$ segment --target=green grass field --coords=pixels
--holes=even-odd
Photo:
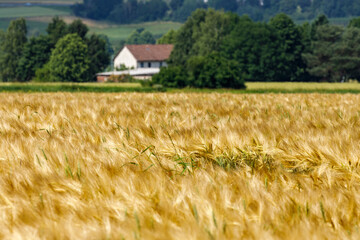
[[[154,92],[165,91],[165,89],[154,88],[150,87],[141,87],[141,85],[137,83],[106,84],[90,83],[0,83],[0,92],[105,92],[103,93],[110,92]]]
[[[315,83],[293,82],[247,82],[246,85],[247,86],[246,90],[228,89],[196,89],[192,88],[178,89],[168,89],[169,92],[214,92],[223,93],[227,92],[232,93],[349,93],[360,94],[360,83]]]
[[[47,27],[48,23],[44,22],[32,21],[27,20],[26,23],[27,23],[28,31],[28,36],[35,36],[41,34],[45,34],[45,31]],[[2,30],[6,31],[7,28],[11,20],[12,19],[1,19],[0,17],[0,30]]]
[[[115,43],[116,43],[121,40],[125,40],[133,31],[139,28],[144,28],[149,31],[156,37],[163,35],[171,29],[177,30],[182,25],[181,23],[169,22],[149,22],[145,23],[138,24],[118,25],[113,25],[105,28],[103,27],[90,27],[90,32],[94,32],[94,33],[107,35],[109,38],[110,42]]]
[[[60,16],[67,22],[72,22],[75,18],[72,14],[71,10],[69,6],[54,6],[44,7],[34,6],[28,7],[23,6],[19,7],[0,7],[0,29],[6,30],[11,20],[22,17],[26,19],[29,30],[29,36],[41,34],[45,34],[45,29],[53,16]],[[91,21],[84,19],[83,21],[88,25],[91,33],[103,34],[108,36],[111,42],[115,47],[121,40],[125,40],[133,31],[139,28],[144,28],[152,33],[155,37],[159,37],[167,32],[171,29],[175,30],[181,27],[181,23],[169,22],[152,22],[135,24],[119,25],[106,22],[101,22]]]
[[[255,93],[336,93],[347,93],[360,94],[360,84],[356,83],[287,83],[289,82],[281,83],[260,83],[256,82],[252,83],[247,83],[247,90],[225,89],[198,89],[194,88],[174,89],[143,87],[138,83],[35,83],[29,82],[31,83],[0,83],[0,92],[152,92],[165,91],[171,93],[236,93],[240,94]]]
[[[247,90],[263,90],[272,89],[293,90],[301,89],[306,90],[340,90],[338,89],[347,90],[359,90],[360,92],[360,84],[358,83],[315,83],[311,82],[307,83],[301,82],[250,82],[246,83],[247,87]]]
[[[1,19],[6,18],[11,18],[11,19],[23,17],[33,17],[54,16],[66,16],[71,14],[71,9],[67,7],[48,7],[33,6],[29,7],[6,7],[0,8],[0,17]]]

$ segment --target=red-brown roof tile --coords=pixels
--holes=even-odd
[[[169,44],[161,44],[153,45],[148,44],[144,45],[125,45],[137,60],[138,61],[163,61],[168,59],[170,55],[173,48],[173,45]]]

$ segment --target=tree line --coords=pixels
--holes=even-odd
[[[180,29],[176,31],[172,30],[159,39],[158,43],[169,43],[174,44],[174,49],[170,57],[168,68],[162,68],[159,74],[154,76],[153,82],[169,87],[186,87],[184,86],[215,88],[221,87],[234,88],[243,88],[246,81],[274,81],[278,82],[293,81],[317,81],[335,82],[346,81],[350,79],[360,79],[360,18],[353,18],[347,28],[330,24],[326,16],[321,14],[314,22],[296,25],[290,17],[283,13],[275,16],[267,23],[255,22],[247,16],[240,17],[236,14],[230,12],[216,11],[212,9],[198,9],[188,19]]]
[[[58,17],[54,17],[46,29],[47,34],[35,37],[27,38],[27,28],[25,19],[18,19],[11,22],[6,32],[0,30],[0,80],[7,82],[17,81],[24,82],[32,80],[39,81],[69,81],[73,82],[88,81],[95,81],[95,73],[101,71],[109,65],[111,49],[107,37],[94,34],[88,35],[88,27],[80,20],[76,20],[68,25]]]
[[[73,5],[73,11],[75,15],[97,20],[107,20],[118,23],[128,23],[161,20],[184,21],[190,16],[192,12],[199,8],[211,8],[219,10],[231,11],[240,15],[247,14],[252,19],[256,21],[267,21],[278,13],[285,13],[298,20],[308,20],[313,19],[320,14],[324,14],[330,17],[339,17],[360,16],[360,1],[354,0],[244,0],[240,1],[236,0],[210,0],[206,1],[202,0],[149,0],[145,1],[133,0],[84,0],[84,3]]]
[[[153,77],[153,82],[169,87],[184,87],[189,86],[203,88],[243,88],[246,81],[316,81],[337,82],[360,78],[360,17],[352,19],[347,27],[331,25],[325,15],[318,16],[315,21],[298,25],[286,14],[278,14],[266,22],[256,22],[247,16],[240,16],[235,13],[206,9],[197,9],[188,19],[178,31],[172,30],[157,40],[157,43],[174,44],[174,49],[168,61],[169,68],[162,68],[159,74]],[[111,48],[106,37],[88,33],[88,27],[78,19],[68,25],[61,19],[55,16],[49,24],[45,35],[27,38],[26,20],[22,19],[12,21],[6,32],[0,31],[0,80],[5,81],[69,81],[78,82],[95,80],[95,74],[102,71],[109,65]],[[143,29],[137,29],[125,42],[136,44],[156,41],[152,35]]]

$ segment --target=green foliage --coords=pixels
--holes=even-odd
[[[6,33],[0,31],[0,79],[3,81],[29,81],[36,76],[34,80],[39,81],[95,81],[95,73],[101,71],[109,65],[111,48],[107,37],[99,36],[94,34],[87,38],[86,35],[89,28],[79,20],[76,20],[68,26],[61,18],[55,16],[47,28],[48,35],[41,35],[37,37],[33,37],[27,42],[26,36],[27,32],[26,23],[24,19],[12,21]],[[58,41],[69,32],[82,38],[81,44],[72,44],[75,42],[70,41],[66,49],[63,43],[62,49],[57,45]],[[49,58],[56,45],[55,53]],[[83,49],[82,44],[86,44]]]
[[[171,16],[170,16],[172,20],[177,21],[183,22],[188,19],[187,18],[193,14],[193,12],[197,10],[198,9],[205,9],[207,6],[204,2],[203,0],[184,0],[183,4],[179,7],[176,11],[172,12]]]
[[[192,13],[192,14],[180,29],[178,30],[175,42],[175,45],[170,57],[169,62],[176,65],[184,65],[189,57],[193,48],[194,43],[196,40],[193,35],[194,31],[197,31],[200,25],[204,21],[206,14],[206,10],[199,9]]]
[[[279,45],[279,36],[274,28],[266,24],[260,23],[255,23],[243,19],[225,39],[222,45],[222,50],[226,58],[236,60],[239,64],[239,68],[244,75],[246,81],[277,81],[279,57],[281,49]]]
[[[136,80],[131,76],[127,74],[122,74],[124,75],[113,75],[108,78],[107,83],[129,83],[136,82]]]
[[[85,41],[87,45],[88,51],[87,58],[89,61],[89,69],[87,72],[87,79],[91,81],[96,81],[95,74],[101,71],[107,67],[110,63],[110,53],[108,52],[108,48],[106,40],[103,37],[93,34],[87,39],[85,39]]]
[[[156,41],[157,44],[174,44],[176,40],[176,33],[178,33],[174,30],[172,29],[169,31]]]
[[[312,26],[307,22],[305,22],[305,23],[298,27],[301,35],[301,41],[304,47],[304,52],[309,52],[311,48],[311,44],[312,38],[311,34]]]
[[[208,8],[221,9],[238,13],[240,15],[246,14],[256,21],[266,21],[280,13],[285,13],[298,20],[312,19],[321,13],[333,18],[336,17],[360,16],[360,2],[356,0],[260,0],[208,0],[205,4],[204,0],[149,0],[145,1],[139,0],[110,0],[106,1],[96,0],[87,0],[82,4],[78,4],[73,7],[75,15],[98,20],[109,20],[120,23],[131,23],[143,21],[150,21],[162,19],[169,19],[182,22],[186,21],[193,11],[200,8]]]
[[[180,66],[170,66],[166,68],[161,68],[161,72],[153,77],[153,83],[160,84],[166,87],[187,87],[185,86],[200,88],[245,88],[244,79],[242,74],[236,61],[231,60],[221,57],[219,53],[214,52],[206,56],[193,56],[188,60],[185,68]]]
[[[327,17],[325,16],[327,15],[322,14],[318,16],[311,25],[311,39],[315,39],[316,37],[315,35],[318,27],[325,25],[328,25],[329,23],[329,21]]]
[[[3,44],[5,40],[6,36],[5,32],[2,30],[0,30],[0,63],[3,63],[3,60],[2,60],[4,57],[5,53],[3,48]],[[2,77],[3,73],[2,75],[3,70],[2,70],[4,67],[4,65],[0,65],[0,81],[3,81],[3,75]]]
[[[68,34],[57,42],[56,46],[51,55],[50,60],[48,64],[48,68],[50,69],[50,81],[57,81],[80,82],[89,81],[87,72],[90,66],[90,62],[88,58],[88,47],[80,37],[76,34]]]
[[[119,23],[124,23],[139,22],[148,21],[161,20],[165,15],[168,9],[167,4],[162,0],[136,1],[138,0],[129,0],[127,1],[118,1],[109,15],[104,16],[104,17],[100,19],[107,19]],[[95,0],[89,0],[90,3]]]
[[[220,56],[219,53],[214,52],[206,56],[195,56],[189,59],[187,63],[187,67],[189,74],[189,78],[188,85],[193,87],[202,88],[237,88],[235,89],[245,88],[244,79],[238,63],[233,60],[229,60],[225,58]]]
[[[350,79],[360,79],[360,28],[347,28],[343,34],[340,42],[336,44],[334,50],[334,54],[332,60],[334,63],[334,69],[336,73],[336,78],[342,81],[346,81]]]
[[[35,75],[36,70],[43,67],[44,64],[47,63],[50,57],[52,46],[51,40],[48,36],[44,36],[42,35],[36,38],[32,37],[25,45],[23,51],[22,56],[19,60],[18,65],[16,71],[18,80],[23,82],[26,81],[30,81]]]
[[[36,82],[50,82],[51,78],[50,73],[51,75],[50,69],[48,64],[46,64],[41,68],[36,69],[35,74],[35,76],[33,80]]]
[[[206,15],[203,22],[200,23],[199,29],[194,29],[193,33],[193,37],[195,40],[191,53],[196,55],[200,55],[204,56],[209,54],[214,51],[220,51],[220,46],[224,38],[229,35],[240,19],[237,15],[229,12],[225,13],[222,11],[216,11],[212,9],[206,10]]]
[[[312,52],[304,54],[304,58],[307,64],[307,69],[311,75],[318,77],[322,81],[340,81],[341,79],[336,72],[334,58],[334,50],[337,46],[341,38],[342,34],[344,30],[342,27],[330,25],[324,25],[317,27],[317,29],[314,38],[317,39],[312,42]]]
[[[68,33],[67,24],[62,19],[57,16],[52,19],[52,20],[49,24],[46,30],[50,38],[53,45],[55,46],[55,45],[59,39],[63,37]]]
[[[83,39],[85,39],[85,37],[89,29],[88,28],[80,19],[78,19],[74,21],[66,28],[68,28],[67,32],[70,33],[76,33]]]
[[[43,83],[30,83],[28,84],[22,83],[0,84],[0,92],[96,92],[103,93],[126,92],[145,92],[143,93],[152,92],[163,92],[167,90],[163,88],[145,87],[141,87],[140,84],[135,83],[131,83],[103,84],[99,84],[91,83],[93,84],[75,83],[66,83],[62,82],[62,83],[53,84]],[[45,154],[45,158],[47,158]]]
[[[223,40],[232,30],[239,21],[239,17],[231,13],[225,13],[221,11],[198,9],[192,14],[181,28],[177,31],[174,42],[175,44],[174,49],[169,60],[170,63],[178,65],[185,64],[188,59],[192,56],[209,54],[213,51],[219,51]],[[250,21],[251,20],[245,17],[243,18]]]
[[[154,44],[156,41],[152,34],[148,31],[147,31],[142,28],[134,31],[128,38],[125,42],[127,44]]]
[[[93,19],[98,20],[105,19],[110,13],[118,4],[122,4],[124,2],[121,0],[105,0],[107,1],[99,0],[87,0],[83,2],[85,3],[80,4],[76,4],[73,6],[73,10],[75,14],[75,15],[79,16]]]
[[[165,68],[165,67],[160,70],[159,74],[154,75],[152,79],[153,83],[158,84],[160,84],[165,87],[173,87],[171,88],[181,87],[179,88],[186,87],[188,84],[188,76],[185,68],[178,66],[170,66]]]
[[[233,11],[237,9],[238,5],[236,0],[226,0],[228,1],[220,0],[209,0],[208,2],[208,6],[215,9],[222,9],[228,11]]]
[[[175,11],[183,5],[184,0],[170,0],[169,6],[170,6],[173,11]]]
[[[16,20],[11,21],[6,33],[3,33],[1,37],[0,48],[0,78],[4,81],[8,82],[9,81],[17,81],[16,75],[16,71],[19,60],[21,58],[24,46],[26,44],[27,40],[26,36],[27,32],[27,28],[25,19],[21,18]]]
[[[353,27],[360,28],[360,17],[355,18],[351,19],[348,25],[348,27]]]
[[[304,50],[304,45],[302,41],[301,33],[299,29],[292,20],[292,19],[285,14],[279,14],[270,20],[269,25],[275,29],[278,35],[279,39],[278,47],[280,48],[280,54],[277,59],[277,75],[278,81],[294,81],[298,80],[301,75],[305,70],[305,64],[302,58],[302,53]]]

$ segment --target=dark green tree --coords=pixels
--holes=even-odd
[[[236,10],[238,7],[237,1],[235,0],[225,0],[227,1],[221,0],[209,0],[208,2],[208,6],[215,9],[222,9],[226,11],[236,11]]]
[[[174,13],[173,11],[172,18],[173,20],[182,22],[186,21],[189,16],[193,15],[193,12],[197,10],[198,9],[204,9],[207,7],[203,0],[184,0],[184,2],[180,8],[178,8]]]
[[[174,11],[181,7],[183,4],[184,0],[170,0],[170,3],[169,4],[171,9]]]
[[[56,46],[51,55],[50,60],[46,67],[50,72],[50,81],[69,82],[81,82],[88,81],[88,73],[90,66],[90,62],[88,58],[88,47],[80,37],[76,34],[68,34],[57,42]]]
[[[174,30],[172,29],[169,31],[156,41],[158,45],[159,44],[174,44],[176,40],[176,33],[178,33]]]
[[[200,29],[200,24],[204,22],[207,12],[203,9],[199,9],[192,13],[192,14],[184,24],[177,32],[175,44],[169,60],[169,63],[176,65],[184,65],[189,57],[192,53],[194,44],[197,40],[194,35]]]
[[[20,59],[22,55],[24,46],[27,41],[27,28],[25,19],[21,18],[16,20],[11,21],[9,26],[5,34],[3,34],[2,39],[0,43],[0,77],[3,81],[7,82],[12,81],[17,81],[16,74],[16,70]]]
[[[55,46],[55,45],[59,39],[63,37],[68,33],[68,29],[67,24],[64,22],[65,21],[57,16],[52,19],[52,20],[48,25],[46,31],[48,34],[50,38],[53,45]]]
[[[147,31],[142,28],[134,31],[128,38],[125,43],[128,44],[154,44],[156,41],[152,34],[148,31]]]
[[[3,30],[0,29],[0,63],[4,63],[3,62],[2,58],[3,60],[5,53],[3,47],[3,43],[5,42],[6,34]],[[0,81],[5,81],[1,78],[3,78],[2,73],[3,72],[3,68],[5,68],[5,65],[0,65]]]
[[[238,15],[243,16],[245,15],[250,17],[252,20],[256,21],[260,21],[264,20],[264,13],[262,9],[258,7],[250,5],[246,5],[244,6],[240,6],[236,12]]]
[[[341,79],[338,75],[336,69],[334,58],[335,50],[337,46],[341,39],[344,30],[342,27],[331,25],[321,25],[323,26],[318,26],[314,38],[317,39],[312,42],[312,51],[303,55],[307,65],[307,69],[309,73],[313,76],[317,77],[321,81],[327,82],[330,81],[340,81]]]
[[[180,66],[168,66],[170,67],[165,67],[161,68],[159,73],[153,76],[152,81],[156,84],[160,84],[164,86],[164,87],[181,88],[188,86],[188,76],[185,68]]]
[[[309,52],[311,48],[311,43],[312,39],[311,32],[311,25],[307,22],[306,22],[299,26],[299,30],[301,35],[301,41],[304,46],[304,52]]]
[[[280,0],[279,4],[279,8],[280,12],[288,14],[291,14],[295,12],[298,5],[297,2],[297,0]]]
[[[335,44],[333,56],[331,60],[333,64],[335,72],[334,76],[342,81],[346,81],[351,78],[360,80],[360,28],[347,28],[342,36],[341,41]]]
[[[325,16],[327,15],[322,14],[318,16],[311,25],[311,39],[315,39],[316,32],[318,27],[321,26],[330,24],[329,23],[329,21],[327,17]]]
[[[155,44],[156,42],[156,41],[153,35],[148,31],[144,31],[140,34],[141,40],[142,38],[143,43],[150,44]]]
[[[76,19],[78,20],[74,20],[71,24],[69,24],[67,33],[76,33],[83,39],[85,39],[85,37],[89,29],[88,28],[80,19]]]
[[[234,29],[224,40],[222,46],[222,52],[227,59],[232,59],[238,62],[240,71],[244,76],[246,81],[278,81],[279,70],[278,66],[279,56],[281,53],[281,47],[279,43],[279,36],[275,29],[263,23],[254,23],[250,21],[241,21]]]
[[[300,79],[301,74],[305,72],[305,64],[302,58],[302,54],[304,50],[304,45],[302,41],[302,37],[298,27],[295,24],[290,17],[283,13],[277,15],[270,20],[269,25],[275,29],[279,36],[279,46],[280,54],[277,59],[278,81],[296,81]]]
[[[206,56],[194,56],[190,58],[187,62],[187,67],[189,75],[189,79],[188,82],[189,86],[200,88],[235,88],[239,89],[245,87],[244,77],[239,65],[236,61],[227,59],[223,57],[221,57],[219,53],[213,52]]]
[[[30,81],[35,75],[36,70],[43,67],[44,64],[48,62],[51,54],[52,44],[49,36],[40,35],[42,36],[36,37],[31,38],[24,46],[22,56],[19,61],[16,71],[17,75],[17,79],[20,81]]]
[[[86,78],[90,81],[96,81],[95,74],[104,70],[110,63],[110,55],[108,51],[108,46],[106,41],[107,40],[102,37],[98,35],[92,34],[89,38],[85,40],[86,43],[88,47],[88,54],[87,58],[89,61],[89,70],[87,71],[88,77]]]
[[[138,12],[136,17],[136,21],[144,22],[149,21],[161,20],[165,15],[166,11],[167,13],[168,8],[167,4],[162,0],[149,0],[144,3],[140,4],[138,4]]]
[[[241,19],[235,14],[229,12],[225,13],[222,11],[216,11],[212,9],[204,10],[206,9],[197,9],[185,23],[176,33],[174,50],[171,55],[169,62],[178,65],[182,65],[192,56],[200,55],[204,56],[209,54],[213,51],[219,51],[221,43],[223,40],[232,30]],[[243,17],[243,21],[252,21],[247,17]]]
[[[118,5],[121,5],[123,1],[121,0],[83,0],[85,1],[81,4],[76,4],[72,7],[75,14],[75,15],[92,19],[99,20],[106,19],[109,15],[112,10]]]
[[[223,40],[233,29],[240,20],[240,18],[235,14],[229,12],[225,13],[222,11],[216,11],[212,9],[208,9],[206,12],[206,15],[203,22],[199,26],[194,28],[193,37],[195,40],[191,54],[194,55],[200,55],[204,56],[209,54],[214,51],[220,51],[220,46]],[[245,17],[246,21],[250,19]]]
[[[360,28],[360,17],[355,18],[351,19],[348,25],[348,27],[353,27]]]

